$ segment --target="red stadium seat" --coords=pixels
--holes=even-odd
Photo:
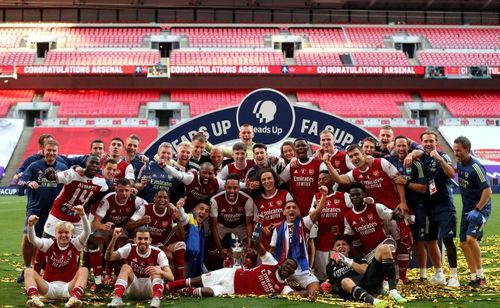
[[[468,92],[460,91],[422,91],[420,94],[423,100],[427,102],[438,102],[445,105],[453,117],[493,117],[497,118],[500,114],[500,91],[482,91],[474,92],[466,91]]]
[[[47,91],[44,93],[43,100],[52,102],[60,105],[58,113],[58,117],[88,117],[92,118],[97,117],[138,117],[140,104],[152,101],[159,101],[159,91],[121,90],[122,91],[101,90],[60,90],[58,91]],[[98,112],[95,111],[98,107]]]
[[[34,94],[34,90],[0,90],[0,117],[5,117],[7,114],[11,106],[14,105],[18,102],[31,102],[33,98]]]
[[[401,118],[402,114],[397,105],[412,100],[408,92],[402,91],[358,91],[350,90],[328,91],[312,91],[297,91],[297,97],[299,102],[310,102],[318,105],[321,109],[344,117],[353,118],[361,117],[390,118]]]

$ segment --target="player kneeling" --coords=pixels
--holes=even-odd
[[[33,268],[25,269],[24,274],[25,286],[29,299],[26,304],[26,307],[43,307],[44,305],[38,296],[42,295],[50,299],[57,298],[70,298],[64,307],[82,307],[82,303],[80,299],[84,293],[87,282],[88,272],[88,268],[82,268],[78,269],[80,253],[83,249],[90,233],[90,226],[85,214],[83,206],[75,206],[73,208],[76,214],[80,216],[83,224],[83,231],[77,238],[72,238],[73,224],[65,221],[58,222],[55,227],[55,239],[38,238],[35,234],[34,227],[39,219],[37,215],[31,215],[28,220],[28,240],[38,249],[44,252],[46,256],[46,266],[43,278]]]
[[[174,278],[169,266],[168,260],[164,252],[156,247],[150,246],[152,239],[148,227],[140,227],[135,230],[134,244],[127,244],[116,251],[114,250],[116,241],[121,235],[123,231],[121,228],[115,228],[113,234],[110,244],[108,246],[105,257],[106,261],[115,261],[123,259],[127,262],[122,267],[116,281],[112,301],[107,305],[111,307],[120,307],[125,305],[122,298],[126,290],[130,299],[140,300],[152,298],[150,307],[160,307],[160,298],[163,292],[164,286],[164,279],[171,282]]]
[[[351,250],[349,245],[345,238],[339,236],[334,245],[334,252],[331,257],[332,262],[327,265],[327,273],[330,283],[334,284],[340,297],[346,300],[356,300],[365,302],[380,307],[385,307],[387,303],[385,301],[375,298],[374,294],[381,294],[384,277],[388,277],[389,287],[390,289],[389,294],[398,304],[405,303],[407,300],[400,295],[396,289],[397,282],[394,262],[390,245],[382,243],[375,250],[374,258],[368,263],[366,259],[362,256],[355,256],[352,260],[348,257]]]

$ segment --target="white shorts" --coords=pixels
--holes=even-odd
[[[52,299],[68,298],[70,297],[69,290],[69,283],[62,281],[54,281],[52,282],[48,282],[48,291],[45,297]]]
[[[125,294],[131,299],[138,300],[151,299],[153,295],[152,290],[152,282],[150,278],[149,277],[143,278],[139,278],[135,277],[132,282],[128,287]]]
[[[217,228],[219,235],[220,239],[222,239],[228,234],[233,233],[239,237],[240,243],[243,243],[243,240],[247,238],[247,233],[246,226],[244,225],[240,225],[235,228],[228,228],[221,224],[217,224]]]
[[[300,269],[300,265],[291,277],[292,278],[296,280],[302,288],[306,289],[309,284],[316,282],[320,283],[319,282],[318,278],[308,269],[304,271]]]
[[[315,257],[314,269],[316,270],[315,274],[318,279],[324,281],[322,280],[327,280],[328,278],[326,271],[326,267],[329,262],[330,258],[330,251],[324,251],[316,250]]]
[[[45,224],[44,228],[44,232],[53,237],[55,237],[55,228],[57,224],[57,223],[63,221],[50,214],[49,215]],[[76,237],[83,233],[83,223],[81,219],[79,222],[76,222],[72,223],[74,227],[72,234],[73,237]]]
[[[234,286],[234,279],[235,273],[237,269],[235,268],[225,268],[217,270],[201,275],[203,286],[212,289],[214,293],[214,296],[229,295],[235,293]]]

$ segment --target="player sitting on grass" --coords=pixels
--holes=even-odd
[[[398,304],[406,302],[406,299],[401,296],[395,288],[396,284],[396,273],[391,249],[389,245],[385,244],[381,244],[376,248],[374,257],[370,263],[360,254],[352,259],[348,257],[351,250],[346,238],[341,236],[335,241],[333,253],[331,257],[332,261],[327,266],[327,272],[330,283],[334,284],[340,297],[346,300],[356,300],[365,302],[379,307],[383,307],[387,304],[385,301],[375,298],[374,295],[380,293],[384,277],[388,278],[391,289],[389,295],[396,300]]]
[[[150,228],[142,226],[135,229],[134,244],[127,244],[115,251],[115,244],[117,240],[123,233],[123,228],[115,228],[112,237],[111,241],[108,246],[105,257],[106,261],[115,261],[123,259],[127,262],[122,266],[116,281],[112,299],[108,306],[113,307],[120,307],[125,305],[122,298],[126,291],[130,298],[139,300],[152,298],[150,307],[160,307],[160,300],[164,287],[164,280],[171,281],[175,279],[169,267],[168,259],[163,251],[150,245],[152,240],[149,229]]]
[[[74,227],[72,223],[63,221],[57,223],[55,227],[55,239],[39,238],[35,235],[34,226],[40,218],[35,215],[31,215],[28,220],[28,240],[38,249],[44,252],[46,257],[46,266],[43,278],[32,268],[25,269],[24,275],[26,292],[29,298],[25,307],[43,307],[44,305],[38,296],[42,295],[48,298],[70,298],[64,307],[81,307],[82,303],[80,299],[84,293],[87,282],[88,273],[88,269],[83,267],[78,270],[80,253],[83,249],[90,233],[90,226],[85,214],[83,206],[73,206],[74,211],[81,219],[83,227],[83,231],[77,238],[72,238],[72,233]]]
[[[256,246],[262,262],[261,265],[251,269],[238,268],[234,267],[224,268],[203,274],[197,277],[177,280],[166,285],[166,290],[171,292],[179,290],[183,288],[189,288],[188,293],[195,296],[202,297],[209,297],[236,294],[244,295],[289,294],[294,291],[287,285],[286,279],[295,273],[298,263],[293,259],[288,258],[279,264],[270,253],[265,251],[260,241]],[[307,296],[307,292],[296,293]]]

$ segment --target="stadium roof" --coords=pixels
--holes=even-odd
[[[254,8],[258,7],[265,8],[309,8],[313,7],[320,8],[349,9],[375,10],[379,9],[384,10],[422,10],[437,11],[441,10],[478,11],[495,11],[500,9],[500,0],[401,0],[397,1],[393,0],[4,0],[0,2],[0,7],[32,8],[39,7],[72,7],[70,8],[83,7],[101,8],[132,7],[165,8],[172,7],[178,8],[183,7],[191,7],[248,8]]]

